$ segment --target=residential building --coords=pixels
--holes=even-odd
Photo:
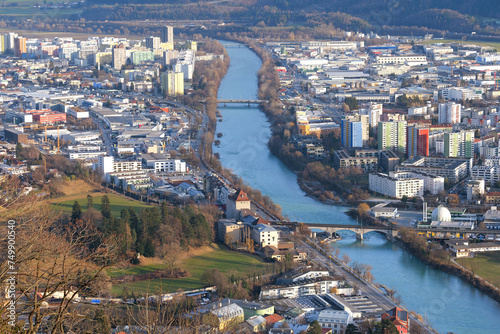
[[[447,157],[474,158],[474,131],[469,131],[461,130],[460,132],[450,133],[444,133],[444,156]]]
[[[160,47],[161,39],[158,37],[151,36],[145,38],[145,44],[146,48],[154,50],[155,49],[159,49]]]
[[[175,173],[173,172],[182,173],[186,173],[188,170],[187,166],[185,162],[179,159],[172,159],[168,158],[164,155],[160,154],[144,154],[140,156],[147,168],[153,168],[156,173]]]
[[[486,198],[485,200],[487,204],[500,204],[500,192],[496,191],[491,191],[486,194]]]
[[[453,102],[449,102],[451,103],[443,103],[439,104],[438,111],[439,112],[438,119],[438,123],[441,124],[453,124],[460,123],[461,119],[461,112],[462,106]]]
[[[377,130],[378,124],[380,122],[382,114],[383,114],[383,104],[379,103],[371,103],[366,107],[364,108],[360,108],[360,114],[368,115],[369,117],[369,127],[372,129]]]
[[[388,150],[384,151],[379,151],[379,165],[382,170],[386,172],[394,171],[396,166],[399,165],[400,159],[398,155],[392,151]]]
[[[427,157],[426,157],[416,156],[405,161],[400,165],[396,166],[396,171],[414,171],[428,174],[436,176],[442,176],[445,180],[447,179],[451,182],[458,182],[467,176],[471,172],[473,160],[472,159],[458,158]]]
[[[467,184],[467,201],[471,201],[475,199],[484,195],[485,189],[485,180],[482,178],[472,178],[474,179],[468,181]]]
[[[27,50],[26,38],[20,37],[15,37],[14,40],[14,55],[17,57],[21,57],[25,52],[26,54]]]
[[[415,126],[409,126],[407,129],[407,157],[420,156],[429,156],[429,128],[419,128]]]
[[[386,312],[381,316],[381,320],[388,319],[394,324],[396,328],[398,333],[402,334],[406,334],[409,332],[410,326],[410,321],[408,311],[402,309],[398,307],[396,307]]]
[[[117,70],[121,70],[122,68],[126,63],[127,58],[126,55],[126,50],[124,44],[119,44],[121,45],[115,46],[112,49],[112,62],[113,68]]]
[[[333,155],[333,161],[335,169],[341,169],[353,167],[361,168],[365,172],[377,170],[378,166],[378,157],[371,157],[369,156],[365,157],[361,156],[351,157],[346,150],[336,150]]]
[[[243,322],[244,322],[244,312],[242,308],[235,303],[230,304],[225,306],[220,305],[220,307],[209,312],[203,315],[202,319],[203,323],[207,324],[218,329],[220,332],[230,331]]]
[[[353,147],[363,147],[363,126],[362,122],[358,121],[351,121],[346,119],[342,119],[341,126],[342,146],[350,148]]]
[[[342,277],[337,277],[327,276],[325,277],[318,277],[294,283],[262,286],[260,291],[259,300],[288,299],[300,298],[300,297],[313,295],[326,294],[330,293],[333,289],[337,289],[337,294],[350,295],[353,293],[353,288],[348,285]]]
[[[181,72],[177,72],[169,71],[162,73],[161,78],[161,86],[163,94],[170,96],[184,95],[184,74]]]
[[[415,197],[422,197],[424,193],[424,180],[417,178],[400,178],[381,173],[371,173],[369,176],[369,190],[391,197],[401,199],[404,195],[408,198]]]
[[[420,179],[424,181],[424,186],[423,191],[429,193],[433,195],[437,195],[444,190],[444,178],[441,176],[437,176],[425,173],[414,171],[400,171],[396,172],[390,172],[388,176],[394,177],[400,179],[405,179],[416,178]]]
[[[482,178],[485,182],[489,184],[493,184],[496,182],[500,181],[500,166],[474,166],[471,171],[471,175],[475,178]]]
[[[378,150],[390,150],[397,151],[401,153],[406,153],[406,121],[393,121],[389,122],[379,122],[378,129]]]
[[[164,43],[171,43],[173,46],[174,42],[174,36],[173,27],[171,26],[163,26],[161,32],[161,42]]]
[[[279,231],[269,225],[265,224],[258,224],[253,226],[252,225],[252,230],[251,234],[252,238],[257,245],[261,248],[268,246],[274,247],[278,248]]]

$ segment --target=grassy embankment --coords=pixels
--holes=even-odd
[[[190,273],[188,277],[173,279],[158,279],[113,285],[112,289],[112,293],[117,296],[122,295],[127,289],[129,294],[132,293],[138,294],[146,292],[154,293],[165,292],[174,292],[178,290],[188,290],[201,288],[208,285],[201,279],[204,272],[208,270],[217,269],[226,274],[233,272],[241,275],[258,273],[262,273],[266,267],[271,265],[262,261],[259,257],[232,251],[221,245],[217,245],[195,251],[191,254],[187,253],[179,266]],[[147,265],[133,266],[126,268],[113,268],[108,271],[109,277],[116,278],[128,275],[134,275],[151,273],[157,270],[165,269],[165,265],[160,262],[156,262]]]
[[[487,252],[483,253],[477,254],[475,258],[471,258],[457,259],[457,262],[473,271],[478,275],[499,288],[500,288],[500,252]]]
[[[195,289],[205,287],[206,283],[202,281],[202,275],[206,270],[217,269],[225,273],[235,272],[241,275],[258,273],[262,273],[266,267],[272,265],[262,261],[259,257],[230,250],[224,246],[215,245],[211,247],[205,247],[181,254],[179,261],[176,265],[188,272],[190,276],[182,278],[148,280],[114,285],[112,291],[114,295],[121,295],[125,290],[136,293],[142,293],[146,291],[151,293]],[[71,181],[60,185],[59,190],[66,195],[49,201],[55,210],[65,213],[71,213],[73,204],[75,200],[79,202],[83,213],[87,210],[87,195],[91,195],[93,199],[93,208],[99,211],[101,199],[105,194],[99,189],[91,186],[83,181]],[[152,273],[157,270],[166,269],[167,266],[158,259],[141,258],[142,265],[131,265],[111,267],[108,271],[109,277],[116,278],[131,275],[138,275]],[[110,203],[112,212],[115,217],[119,217],[122,209],[134,207],[137,213],[148,206],[147,204],[112,193],[107,193]]]

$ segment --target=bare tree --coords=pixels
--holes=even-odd
[[[65,323],[70,319],[69,323],[75,324],[86,317],[77,314],[71,306],[78,295],[84,292],[93,293],[106,290],[109,286],[106,280],[105,269],[116,248],[114,241],[101,239],[89,222],[78,221],[69,226],[62,226],[57,220],[57,214],[46,204],[38,200],[37,195],[21,196],[14,181],[0,184],[0,188],[4,194],[2,205],[4,209],[0,214],[2,221],[11,221],[14,228],[15,242],[12,250],[15,250],[15,259],[8,257],[8,253],[0,253],[0,279],[4,281],[12,276],[11,271],[16,270],[15,285],[19,293],[14,296],[17,314],[25,315],[27,320],[24,325],[25,333],[38,333],[42,326],[52,333],[66,332]],[[10,328],[5,322],[0,322],[0,332],[9,332]],[[46,303],[57,295],[58,299],[52,301],[57,307],[46,308]],[[2,234],[0,241],[7,245],[7,234]],[[1,304],[0,314],[6,314],[6,304]]]

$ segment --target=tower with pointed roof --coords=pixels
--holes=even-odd
[[[229,196],[226,205],[226,218],[231,219],[240,219],[240,212],[245,209],[250,210],[251,206],[251,200],[243,190],[239,189],[233,195]]]

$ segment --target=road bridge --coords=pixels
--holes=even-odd
[[[247,104],[249,108],[251,104],[257,104],[268,103],[268,101],[267,100],[253,99],[219,99],[215,101],[218,104],[224,104],[224,108],[228,104]],[[207,100],[201,100],[200,102],[205,104],[206,102],[207,104]]]
[[[305,224],[309,228],[313,228],[321,230],[331,235],[338,232],[345,231],[351,231],[355,233],[358,240],[363,240],[364,234],[371,232],[375,232],[380,233],[384,235],[390,240],[391,240],[398,235],[398,231],[397,227],[391,226],[369,226],[363,225],[341,224]],[[298,230],[300,223],[296,222],[284,222],[279,225],[286,226]]]

